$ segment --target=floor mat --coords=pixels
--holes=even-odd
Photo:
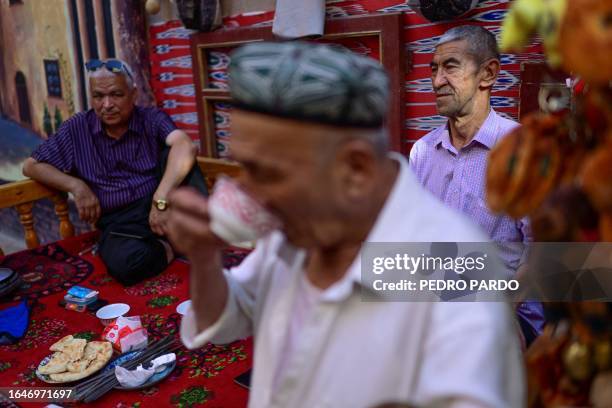
[[[161,274],[132,287],[124,287],[108,275],[100,258],[90,253],[81,256],[77,255],[96,242],[96,233],[90,233],[34,249],[9,255],[0,260],[0,266],[9,267],[18,272],[26,283],[18,291],[0,301],[0,310],[25,299],[31,307],[31,317],[27,333],[16,345],[0,346],[0,387],[50,387],[36,378],[34,372],[40,361],[50,353],[49,346],[68,334],[90,339],[98,339],[104,327],[93,313],[70,311],[58,306],[67,289],[76,284],[98,290],[99,297],[111,303],[128,303],[131,308],[129,316],[139,315],[152,340],[168,336],[178,336],[181,316],[176,311],[176,306],[188,298],[188,278],[189,264],[176,260]],[[252,341],[248,339],[222,346],[208,345],[192,352],[182,347],[177,353],[177,365],[170,377],[153,387],[138,391],[124,391],[114,390],[89,406],[118,407],[197,407],[246,407],[248,392],[233,382],[234,377],[246,371],[251,365]],[[239,250],[226,250],[223,257],[224,266],[229,267],[239,263],[247,253]],[[48,404],[18,403],[19,406],[43,406]]]

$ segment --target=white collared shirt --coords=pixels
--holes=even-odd
[[[322,292],[300,328],[300,337],[292,341],[292,355],[280,365],[289,330],[300,276],[304,273],[305,252],[289,245],[281,233],[275,233],[260,242],[255,250],[237,267],[225,272],[229,288],[229,297],[223,313],[216,323],[202,332],[197,334],[194,313],[190,308],[181,324],[181,339],[188,348],[198,348],[209,342],[221,344],[254,335],[254,366],[249,403],[249,407],[337,407],[364,408],[391,401],[406,402],[420,406],[447,400],[453,403],[447,406],[517,408],[525,405],[525,390],[522,358],[510,308],[504,303],[363,302],[360,293],[360,255],[356,259],[343,278]],[[404,157],[392,153],[392,158],[400,163],[400,171],[386,203],[368,237],[367,242],[415,242],[455,241],[482,242],[488,241],[481,231],[460,214],[446,207],[420,186]]]

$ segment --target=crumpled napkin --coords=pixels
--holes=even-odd
[[[120,366],[115,366],[115,375],[120,384],[125,387],[136,387],[145,383],[153,375],[164,370],[166,365],[176,360],[176,353],[170,353],[158,357],[154,359],[149,363],[151,366],[145,369],[142,364],[133,370],[129,370]]]

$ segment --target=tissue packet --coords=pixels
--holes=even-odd
[[[112,343],[113,347],[121,353],[142,349],[147,347],[148,343],[148,336],[146,331],[143,327],[139,316],[133,316],[129,317],[120,317],[116,319],[115,323],[108,325],[104,330],[102,336],[103,339]]]
[[[91,289],[80,286],[73,286],[67,291],[68,295],[69,295],[75,298],[82,299],[87,299],[97,295],[99,292]]]

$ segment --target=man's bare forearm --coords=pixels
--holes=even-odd
[[[210,251],[206,251],[197,256],[189,257],[191,263],[190,294],[191,292],[192,305],[195,315],[198,332],[202,331],[214,324],[222,315],[228,299],[228,286],[222,270],[221,254],[220,250]]]
[[[79,183],[84,183],[79,179],[69,175],[46,163],[39,162],[29,157],[24,164],[23,169],[23,174],[26,176],[46,185],[65,192],[73,192],[77,188]]]
[[[166,198],[169,192],[173,189],[179,186],[192,168],[195,162],[195,148],[191,142],[192,141],[184,142],[182,141],[170,147],[166,168],[161,181],[155,193],[155,198]]]

